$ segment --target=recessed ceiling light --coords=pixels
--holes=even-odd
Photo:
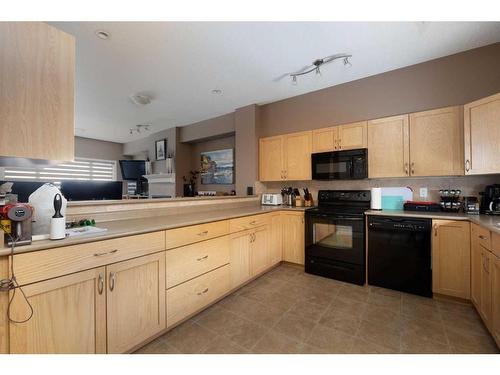
[[[220,89],[214,89],[210,92],[213,94],[218,95],[222,94],[222,90]]]
[[[112,35],[108,32],[103,30],[96,30],[95,32],[96,36],[100,39],[105,40],[109,39],[111,36]]]

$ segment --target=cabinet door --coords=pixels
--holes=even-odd
[[[280,213],[271,214],[270,229],[270,243],[271,265],[275,265],[283,260],[283,251],[282,253],[283,245],[283,238],[282,219]]]
[[[271,255],[269,249],[269,237],[270,231],[268,225],[254,229],[253,237],[251,247],[251,272],[252,276],[258,275],[270,267],[271,263]]]
[[[498,346],[500,347],[500,257],[492,256],[491,278],[492,292],[492,311],[491,328],[491,332]]]
[[[312,131],[305,131],[307,132],[295,133],[285,135],[285,150],[284,154],[286,163],[285,174],[285,180],[311,180],[311,163],[312,141]]]
[[[230,270],[231,288],[235,288],[247,281],[251,277],[250,260],[251,244],[253,237],[253,230],[248,230],[248,231],[236,233],[231,235],[230,252]]]
[[[470,299],[470,223],[462,221],[440,220],[433,220],[432,253],[432,264],[433,292],[445,295],[457,297],[465,299]]]
[[[107,343],[108,353],[122,353],[127,351],[162,330],[166,327],[165,304],[166,285],[165,278],[165,252],[162,252],[117,263],[106,267],[107,275]]]
[[[465,166],[465,174],[479,174],[500,173],[500,154],[498,151],[500,148],[500,93],[476,101],[465,105],[464,110]]]
[[[284,179],[284,156],[283,152],[284,148],[284,136],[275,136],[277,137],[261,138],[259,142],[259,181],[279,181]]]
[[[367,122],[365,121],[360,122],[338,126],[338,135],[337,144],[340,150],[345,150],[365,148],[367,147]]]
[[[101,267],[28,285],[23,287],[25,294],[33,308],[33,316],[25,323],[10,323],[10,353],[68,353],[81,354],[106,353],[106,306],[104,281],[105,277],[105,268]],[[29,309],[18,290],[12,304],[11,314],[14,320],[25,320],[29,315]]]
[[[74,160],[74,92],[75,46],[74,37],[43,22],[0,22],[0,73],[2,87],[0,91],[0,117],[2,121],[2,135],[0,139],[0,156],[4,156],[56,160]]]
[[[337,146],[336,142],[337,136],[337,127],[331,127],[329,128],[325,128],[321,129],[313,130],[313,147],[312,152],[314,153],[327,152],[337,150]]]
[[[435,176],[464,175],[463,156],[463,132],[462,107],[456,106],[415,113],[410,114],[410,171],[412,176]]]
[[[481,250],[481,246],[479,243],[475,229],[477,226],[473,223],[471,233],[472,233],[471,246],[471,300],[478,310],[480,309],[481,299],[481,273],[482,265]]]
[[[283,234],[283,260],[289,262],[303,265],[305,256],[305,248],[304,235],[305,231],[304,224],[304,213],[282,212]]]
[[[492,256],[490,252],[486,249],[482,249],[481,252],[482,263],[481,274],[481,289],[480,314],[486,326],[490,329],[491,325],[492,309],[492,279],[491,275],[492,265]]]
[[[400,177],[409,176],[409,119],[408,115],[402,115],[368,121],[368,173],[370,178],[389,177]]]

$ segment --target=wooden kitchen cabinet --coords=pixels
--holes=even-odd
[[[482,262],[481,245],[479,239],[479,231],[480,227],[475,224],[471,224],[471,300],[475,307],[479,310],[481,305],[481,278]]]
[[[465,174],[471,175],[478,174],[483,174],[500,173],[500,154],[498,151],[500,148],[500,93],[464,105],[464,116]]]
[[[409,119],[410,161],[410,172],[411,176],[439,176],[460,175],[464,175],[463,152],[463,114],[461,106],[450,107],[410,114]]]
[[[283,260],[283,229],[282,218],[281,214],[279,212],[270,214],[271,218],[270,219],[270,261],[271,265],[277,264]]]
[[[336,150],[337,150],[337,145],[336,141],[338,138],[338,126],[332,127],[313,130],[313,142],[312,153],[330,152]]]
[[[482,317],[483,321],[488,329],[491,329],[492,307],[492,260],[493,256],[487,249],[481,248],[481,270],[480,279],[481,285],[480,294],[481,292],[479,313]]]
[[[305,237],[304,216],[304,212],[282,212],[283,242],[283,260],[289,262],[303,265],[305,262]]]
[[[33,308],[33,317],[25,323],[9,323],[10,347],[10,353],[76,353],[83,354],[106,353],[106,302],[105,279],[105,266],[23,286],[23,290]],[[16,320],[25,320],[29,315],[28,307],[18,290],[12,304],[12,317]]]
[[[491,296],[492,300],[492,311],[491,320],[490,331],[498,346],[500,347],[500,258],[492,254],[491,261],[491,278],[492,292]]]
[[[409,150],[409,115],[402,115],[372,120],[368,121],[367,129],[368,159],[368,170],[369,178],[392,177],[400,177],[409,176],[409,161],[410,157]]]
[[[434,293],[466,299],[470,299],[470,259],[471,255],[470,240],[470,224],[466,221],[440,220],[433,220],[432,251],[432,267],[433,289]]]
[[[121,353],[125,352],[166,328],[166,308],[165,297],[166,293],[165,270],[165,252],[158,253],[129,260],[106,266],[107,280],[107,347],[108,353]]]
[[[255,229],[252,234],[251,247],[250,252],[251,275],[255,276],[263,272],[268,269],[271,265],[271,260],[270,243],[269,239],[270,231],[269,225],[265,225]]]
[[[249,280],[251,276],[251,271],[250,260],[252,236],[253,232],[251,229],[243,232],[239,232],[231,235],[230,250],[230,279],[231,289],[235,288]]]
[[[306,132],[293,133],[275,137],[261,138],[259,141],[259,177],[260,181],[306,180],[311,180],[311,174],[312,131],[304,131]]]
[[[75,42],[74,37],[42,22],[0,22],[0,95],[0,116],[2,120],[2,135],[0,139],[0,156],[56,160],[74,160],[74,108]]]
[[[367,148],[367,121],[355,122],[357,123],[346,124],[338,126],[336,143],[339,150],[349,150],[354,149]]]

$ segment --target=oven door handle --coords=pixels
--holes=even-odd
[[[337,220],[356,221],[363,221],[364,219],[364,217],[356,217],[358,218],[339,216],[333,216],[326,214],[313,214],[309,217],[313,218],[316,217],[324,218],[328,218],[332,220],[333,221],[339,219]]]

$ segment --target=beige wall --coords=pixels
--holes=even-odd
[[[180,142],[190,142],[217,137],[234,133],[234,113],[232,112],[221,116],[184,126],[180,128]]]
[[[491,45],[381,74],[261,106],[262,136],[269,136],[388,116],[465,103],[500,91],[500,43]]]

